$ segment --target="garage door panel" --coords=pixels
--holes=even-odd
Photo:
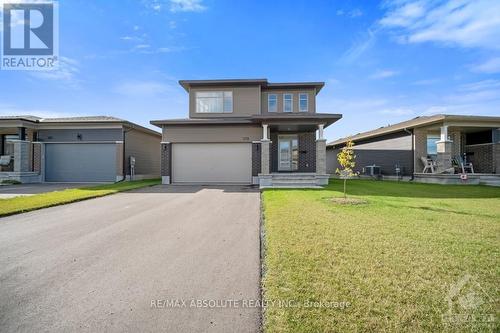
[[[116,144],[73,144],[70,143],[66,144],[45,144],[45,180],[49,182],[108,182],[116,180]]]
[[[172,144],[172,160],[173,182],[178,183],[251,183],[251,144],[225,143],[210,143],[204,144],[200,144]]]

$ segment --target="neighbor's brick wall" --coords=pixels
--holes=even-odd
[[[172,148],[170,143],[162,143],[161,146],[161,176],[171,176],[171,150]]]
[[[494,149],[495,148],[493,144],[480,144],[478,145],[474,145],[466,146],[466,153],[473,153],[473,155],[469,155],[467,158],[473,165],[475,173],[495,173],[495,166],[496,162],[495,158]]]
[[[259,143],[252,143],[252,176],[258,176],[258,175],[261,171],[261,144]]]
[[[451,155],[452,157],[461,155],[462,148],[461,150],[462,145],[462,135],[460,131],[452,131],[448,133],[448,134],[452,142],[452,148]]]
[[[494,143],[495,161],[495,169],[496,169],[495,173],[500,174],[500,143],[496,143],[495,145]]]
[[[422,129],[415,129],[414,132],[415,157],[415,172],[422,172],[424,166],[420,159],[423,155],[425,157],[427,154],[427,131]]]

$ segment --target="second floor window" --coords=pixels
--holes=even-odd
[[[196,113],[233,113],[233,97],[231,91],[207,91],[205,92],[196,92]]]
[[[300,94],[299,95],[299,111],[302,112],[308,112],[308,94],[306,93],[302,93]]]
[[[292,112],[293,110],[293,95],[291,94],[283,94],[283,112]]]
[[[275,94],[269,94],[268,97],[268,112],[277,112],[277,95]]]

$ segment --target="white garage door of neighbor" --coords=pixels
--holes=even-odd
[[[174,183],[242,183],[247,184],[251,183],[251,170],[252,166],[251,159],[251,144],[243,143],[211,143],[175,144],[172,145],[172,174]]]

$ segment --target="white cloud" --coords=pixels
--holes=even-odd
[[[344,64],[350,64],[354,62],[366,51],[372,47],[375,43],[378,30],[368,29],[361,37],[356,40],[352,46],[343,54],[339,60],[339,63]]]
[[[491,74],[500,73],[500,57],[495,57],[497,58],[492,58],[483,63],[475,65],[474,65],[470,67],[471,71],[479,73]]]
[[[378,70],[378,71],[372,74],[369,78],[372,79],[383,79],[395,76],[399,74],[399,72],[391,70]]]
[[[44,71],[33,71],[29,73],[34,77],[40,79],[56,81],[64,85],[73,88],[78,88],[80,83],[76,76],[79,72],[79,62],[73,59],[66,57],[60,57],[58,66],[56,69]]]
[[[344,16],[344,15],[348,17],[353,18],[359,17],[363,15],[363,12],[359,9],[357,8],[349,11],[345,11],[341,9],[337,10],[336,13],[337,16]]]
[[[413,85],[423,86],[432,85],[437,83],[441,81],[440,79],[421,79],[423,80],[418,80],[414,82],[413,81]]]
[[[458,91],[479,91],[483,90],[500,89],[500,80],[488,79],[490,80],[485,80],[474,82],[463,84],[459,87]]]
[[[500,49],[500,15],[496,14],[500,12],[500,1],[493,0],[447,0],[443,2],[437,2],[432,0],[402,1],[397,0],[387,2],[388,12],[379,22],[381,26],[390,29],[396,29],[401,41],[409,43],[434,42],[449,45],[471,48]]]
[[[143,2],[146,6],[154,11],[159,12],[166,8],[168,8],[172,13],[181,12],[202,12],[208,8],[203,4],[203,0],[143,0]]]
[[[10,105],[0,105],[0,116],[28,116],[26,115],[36,116],[42,118],[51,118],[68,117],[77,116],[76,114],[61,112],[52,111],[40,109],[35,109],[18,107]]]
[[[355,9],[351,11],[350,11],[348,15],[352,18],[354,18],[359,17],[363,15],[363,12],[359,9]]]
[[[170,11],[173,12],[200,12],[206,10],[206,6],[202,5],[202,0],[170,0]]]
[[[415,114],[415,112],[414,110],[410,108],[399,107],[397,108],[393,108],[383,109],[377,112],[384,115],[394,116],[398,116],[411,115]]]
[[[172,90],[172,87],[169,85],[161,82],[155,81],[126,81],[121,83],[120,83],[114,87],[113,91],[119,94],[134,97],[151,97],[161,95]]]

